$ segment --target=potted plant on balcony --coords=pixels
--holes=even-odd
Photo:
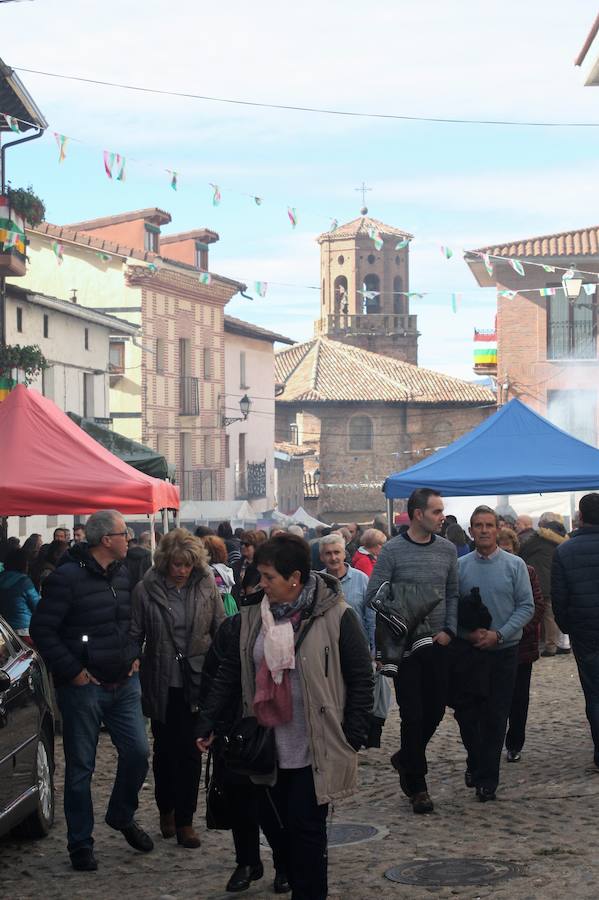
[[[26,248],[25,223],[34,228],[41,223],[45,216],[45,207],[43,202],[34,192],[31,186],[26,189],[21,188],[15,189],[9,187],[5,195],[0,196],[0,275],[21,276],[25,274]]]
[[[38,345],[21,346],[17,344],[0,347],[0,400],[4,399],[7,393],[21,380],[26,385],[30,385],[42,371],[48,367],[47,361]]]

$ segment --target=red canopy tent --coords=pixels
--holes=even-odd
[[[179,509],[179,488],[169,483],[146,475],[116,457],[83,431],[51,401],[32,389],[18,384],[0,405],[0,516],[18,516],[68,514],[88,514],[100,509],[116,509],[123,514],[152,513],[164,508]]]

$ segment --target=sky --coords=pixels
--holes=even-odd
[[[20,77],[51,125],[45,138],[7,154],[7,174],[14,187],[31,185],[46,202],[48,222],[62,224],[153,206],[170,211],[173,221],[162,233],[207,226],[221,235],[210,251],[211,271],[246,282],[268,281],[266,297],[234,298],[225,311],[298,340],[310,339],[319,310],[319,248],[314,239],[336,219],[342,224],[360,214],[362,181],[372,189],[366,198],[371,216],[416,235],[410,250],[410,290],[427,295],[411,302],[410,313],[418,315],[420,365],[472,380],[472,328],[493,326],[495,291],[478,287],[460,252],[493,242],[598,225],[599,165],[596,148],[599,128],[468,125],[385,120],[270,109],[141,93],[18,71]],[[566,17],[562,6],[541,0],[506,0],[493,8],[474,1],[381,0],[376,4],[306,0],[296,5],[266,0],[208,5],[196,1],[26,0],[0,4],[0,56],[8,66],[220,98],[408,116],[515,120],[529,122],[599,122],[599,89],[587,87],[574,62],[598,10],[590,0],[570,0]],[[104,149],[126,156],[126,182],[109,181],[103,171]],[[61,166],[52,130],[70,136]],[[211,182],[221,187],[221,204],[213,207]],[[299,222],[292,230],[286,208],[295,207]],[[451,310],[451,292],[462,294],[456,314]],[[171,190],[169,170],[178,171],[178,191]],[[454,249],[450,261],[441,254],[441,245]]]

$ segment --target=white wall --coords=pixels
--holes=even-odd
[[[246,434],[246,462],[261,462],[266,460],[266,498],[248,500],[253,510],[260,511],[274,507],[274,437],[275,429],[274,384],[274,346],[269,342],[232,334],[225,330],[225,401],[222,405],[228,417],[239,415],[239,400],[246,393],[252,401],[251,411],[247,420],[228,426],[226,432],[229,437],[229,467],[225,472],[225,500],[235,500],[235,470],[238,459],[239,436],[242,432]],[[240,355],[245,351],[245,385],[240,385]]]

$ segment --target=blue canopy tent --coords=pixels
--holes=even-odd
[[[404,471],[389,476],[382,487],[387,499],[407,498],[416,487],[428,487],[436,489],[444,496],[464,497],[468,496],[526,494],[566,491],[590,490],[599,488],[599,450],[569,435],[515,398],[474,429],[451,444]]]

